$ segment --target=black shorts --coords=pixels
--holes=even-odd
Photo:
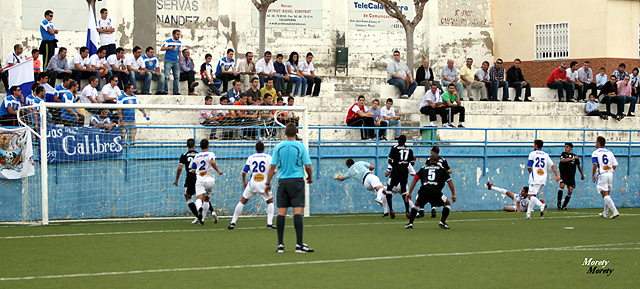
[[[575,189],[575,173],[574,175],[562,176],[561,174],[561,183],[563,183],[567,186],[570,187],[574,187]]]
[[[394,187],[395,187],[399,184],[400,184],[400,188],[402,193],[405,193],[408,180],[408,172],[396,172],[392,171],[391,173],[389,182],[387,188],[387,192],[390,194]]]
[[[436,189],[424,186],[422,186],[419,191],[416,201],[421,207],[427,203],[430,203],[433,207],[438,206],[443,206],[447,198],[439,191]]]
[[[195,182],[194,182],[190,184],[186,184],[185,182],[185,189],[184,193],[187,195],[196,195]]]
[[[291,179],[278,179],[277,198],[277,208],[300,207],[305,207],[305,183],[304,178],[293,178]]]

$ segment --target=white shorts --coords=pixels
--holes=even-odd
[[[253,198],[256,194],[259,194],[261,198],[265,201],[269,201],[268,200],[273,198],[273,194],[271,194],[271,191],[269,195],[268,195],[264,193],[265,186],[265,182],[256,182],[250,181],[244,191],[242,195],[242,197],[249,200]]]
[[[206,181],[202,182],[197,180],[196,185],[196,196],[203,195],[207,196],[205,197],[210,197],[213,191],[213,188],[215,184],[215,181]]]
[[[611,192],[612,188],[613,174],[607,174],[599,174],[597,178],[597,188],[598,192],[606,191]]]
[[[529,188],[528,193],[530,195],[536,195],[540,192],[541,192],[545,184],[529,184]]]
[[[364,180],[364,186],[367,190],[374,191],[375,191],[375,188],[379,186],[382,186],[382,184],[379,178],[374,174],[371,173],[367,175]]]

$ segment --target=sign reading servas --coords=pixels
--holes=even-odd
[[[47,133],[48,157],[48,163],[72,162],[106,158],[121,156],[123,149],[120,131],[105,131],[100,129],[89,127],[63,127],[49,129]]]

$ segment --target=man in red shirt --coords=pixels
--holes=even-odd
[[[566,63],[562,61],[561,65],[552,72],[547,81],[547,86],[552,89],[557,89],[558,93],[559,101],[563,102],[563,89],[566,90],[567,96],[567,102],[576,102],[573,98],[574,90],[574,84],[568,82],[566,74]]]
[[[349,110],[347,115],[346,122],[347,126],[358,127],[374,127],[373,113],[366,108],[365,103],[365,97],[362,95],[360,95],[356,103],[351,106]],[[371,140],[375,138],[375,133],[373,129],[361,129],[361,140]]]

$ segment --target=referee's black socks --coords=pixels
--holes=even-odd
[[[278,239],[278,244],[284,244],[283,241],[284,230],[285,220],[285,216],[279,215],[277,215],[276,222],[277,231]]]
[[[294,226],[296,233],[297,241],[297,245],[303,246],[303,216],[300,214],[295,214],[294,217]],[[284,221],[283,224],[284,226]]]

